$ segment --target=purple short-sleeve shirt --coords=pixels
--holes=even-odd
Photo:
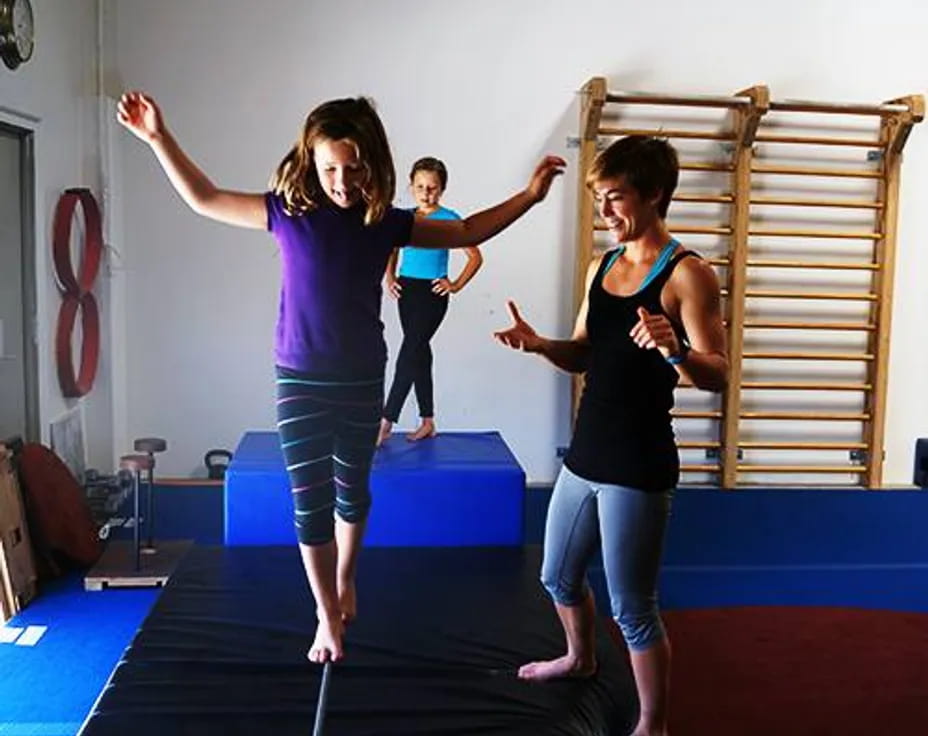
[[[409,242],[414,216],[410,211],[390,208],[379,223],[364,225],[364,205],[343,209],[327,203],[310,212],[294,216],[286,214],[282,197],[269,192],[265,195],[268,215],[267,225],[279,244],[282,262],[282,279],[275,347],[277,365],[312,374],[349,378],[372,378],[382,376],[385,368],[386,349],[381,318],[382,280],[387,260],[392,250]]]

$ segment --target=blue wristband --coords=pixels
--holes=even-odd
[[[665,358],[666,362],[672,365],[678,365],[683,363],[687,359],[690,349],[687,345],[681,344],[680,352],[676,355],[670,355]]]

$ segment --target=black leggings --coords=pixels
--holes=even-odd
[[[432,352],[429,344],[447,312],[449,299],[447,295],[441,296],[432,292],[432,280],[400,277],[399,282],[402,288],[399,300],[399,314],[404,336],[397,360],[394,378],[383,413],[384,418],[392,422],[397,421],[410,388],[414,386],[420,417],[430,417],[434,416],[432,372]]]

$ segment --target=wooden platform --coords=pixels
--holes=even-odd
[[[191,540],[159,541],[154,549],[142,548],[139,571],[135,569],[135,551],[132,541],[112,541],[108,543],[103,554],[96,564],[86,575],[84,581],[85,591],[99,591],[105,588],[126,587],[164,587],[180,561],[193,545]]]

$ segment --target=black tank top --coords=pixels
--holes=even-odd
[[[567,468],[584,479],[652,491],[663,491],[676,486],[679,478],[679,460],[669,413],[673,406],[673,392],[680,378],[673,366],[667,363],[659,351],[639,348],[628,335],[638,320],[637,309],[642,306],[651,314],[666,314],[660,300],[661,291],[677,264],[688,256],[700,257],[692,251],[681,251],[639,291],[629,296],[616,296],[603,289],[603,279],[612,259],[606,254],[590,286],[586,326],[591,348],[589,363],[573,436],[565,461]],[[679,340],[685,341],[685,334],[681,326],[671,322]]]

